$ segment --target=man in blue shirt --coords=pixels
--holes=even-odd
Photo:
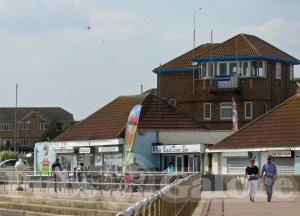
[[[272,199],[274,181],[275,181],[277,173],[277,169],[276,165],[273,161],[273,159],[271,155],[268,155],[267,159],[267,163],[264,164],[262,168],[262,172],[261,174],[263,178],[264,184],[266,188],[267,197],[267,201],[270,202],[271,202],[271,197]]]

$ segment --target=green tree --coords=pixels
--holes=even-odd
[[[57,121],[52,121],[48,123],[47,122],[46,130],[42,136],[41,139],[41,141],[48,141],[52,140],[57,136],[63,132],[65,128],[64,128],[62,123]]]

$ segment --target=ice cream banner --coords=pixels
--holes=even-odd
[[[124,153],[123,164],[125,167],[131,165],[129,164],[133,163],[133,155],[132,153],[134,145],[136,134],[137,129],[139,121],[142,105],[135,105],[132,109],[129,115],[127,123],[125,132],[125,136]]]

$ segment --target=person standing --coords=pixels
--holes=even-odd
[[[61,163],[60,165],[59,159],[56,159],[56,160],[52,165],[51,167],[52,175],[54,178],[54,191],[57,192],[57,183],[59,183],[59,190],[61,191],[61,184],[59,182],[61,181],[60,173],[62,170]]]
[[[263,177],[263,181],[266,189],[267,199],[268,202],[271,202],[273,191],[273,186],[276,179],[277,172],[277,168],[275,162],[274,164],[273,159],[271,155],[268,155],[267,160],[267,162],[263,165],[262,170],[261,176]]]
[[[76,168],[77,173],[77,177],[79,185],[80,190],[83,190],[82,183],[82,182],[84,178],[86,173],[84,172],[86,172],[86,168],[84,166],[83,162],[80,162],[80,163],[77,169]]]
[[[255,198],[258,186],[259,173],[259,169],[255,164],[255,159],[250,159],[249,161],[249,165],[246,167],[245,172],[244,178],[247,182],[247,186],[250,198],[250,201],[254,202],[254,198]]]

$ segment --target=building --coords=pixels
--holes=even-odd
[[[239,34],[221,43],[204,44],[152,70],[157,76],[158,95],[164,100],[168,101],[172,104],[198,121],[204,121],[206,126],[212,129],[232,129],[232,97],[236,98],[237,102],[239,121],[239,125],[242,126],[252,121],[270,109],[279,104],[294,94],[296,88],[296,84],[294,80],[294,65],[299,64],[299,60],[261,39],[255,36],[246,34]]]
[[[212,171],[216,174],[243,174],[249,158],[255,158],[257,165],[261,168],[266,161],[267,155],[273,155],[279,174],[300,174],[300,95],[295,95],[262,116],[245,126],[235,133],[215,145],[208,151],[213,154]]]
[[[16,136],[16,141],[17,147],[20,151],[29,152],[33,151],[34,145],[37,141],[39,141],[42,135],[45,131],[48,123],[52,121],[57,121],[62,123],[64,127],[67,127],[73,123],[74,119],[72,114],[61,108],[51,107],[35,107],[37,108],[29,107],[20,107],[16,109],[16,131],[15,128],[15,108],[0,108],[0,146],[1,150],[13,150],[15,142],[14,141]]]
[[[166,169],[167,163],[171,162],[177,171],[196,171],[203,170],[208,161],[206,150],[207,146],[216,143],[232,133],[231,131],[217,131],[207,130],[206,126],[201,123],[196,121],[150,92],[147,92],[139,95],[127,96],[120,96],[84,120],[70,128],[59,136],[52,142],[36,144],[35,158],[39,167],[35,170],[40,170],[46,155],[40,152],[48,152],[49,146],[53,149],[55,154],[61,161],[66,170],[74,170],[80,161],[83,161],[86,167],[94,167],[99,170],[109,170],[121,171],[123,167],[124,143],[125,130],[129,114],[133,107],[138,104],[142,105],[133,151],[134,156],[137,160],[143,170],[162,170]],[[46,144],[47,151],[42,150]]]

